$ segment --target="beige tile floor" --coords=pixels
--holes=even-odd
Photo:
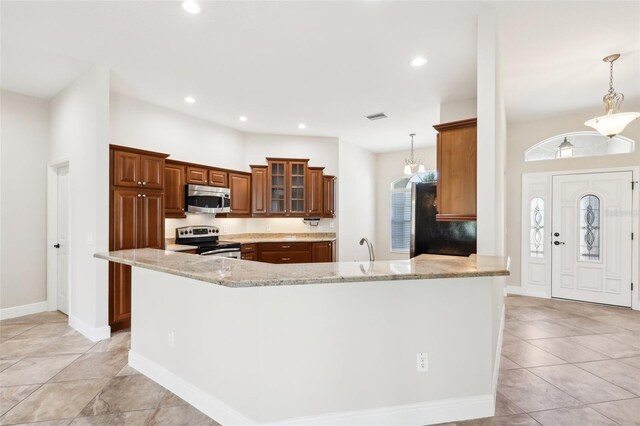
[[[505,299],[507,309],[496,406],[496,417],[448,424],[452,425],[541,425],[575,426],[598,425],[640,425],[640,312],[619,308],[564,301],[511,296]],[[66,316],[53,312],[0,321],[0,425],[31,424],[44,426],[89,425],[216,425],[213,421],[164,388],[127,366],[127,353],[130,335],[127,331],[115,333],[111,339],[94,344],[66,325]]]

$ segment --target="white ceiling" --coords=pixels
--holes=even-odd
[[[178,2],[155,1],[29,2],[1,2],[2,88],[49,99],[95,62],[112,69],[112,90],[244,131],[342,137],[377,153],[408,148],[408,133],[417,132],[416,146],[433,144],[436,136],[431,126],[439,122],[439,103],[476,97],[476,21],[478,12],[491,6],[480,2],[201,2],[203,13],[196,16],[185,13]],[[498,3],[492,4],[498,10],[506,106],[510,120],[523,120],[581,108],[600,108],[600,99],[607,88],[607,68],[599,59],[617,50],[624,56],[617,64],[614,85],[628,97],[640,98],[640,9],[639,3]],[[412,68],[408,62],[417,55],[424,55],[430,62],[422,68]],[[390,118],[372,123],[363,116],[384,111]],[[198,101],[190,106],[182,100],[188,94]],[[247,115],[249,122],[238,122],[239,115]],[[305,131],[297,128],[299,122],[307,123]]]

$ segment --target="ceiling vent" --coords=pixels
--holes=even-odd
[[[388,117],[385,113],[381,112],[381,113],[371,115],[365,117],[371,121],[373,121],[388,118]]]

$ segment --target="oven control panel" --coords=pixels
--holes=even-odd
[[[190,226],[184,227],[176,228],[176,239],[193,238],[197,238],[214,236],[218,236],[219,232],[218,228],[214,226]]]

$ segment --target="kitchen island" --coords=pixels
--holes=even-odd
[[[507,258],[473,256],[468,258],[424,255],[406,261],[345,262],[287,265],[277,265],[223,258],[205,257],[153,249],[140,249],[97,254],[98,258],[133,266],[132,285],[132,337],[129,358],[131,366],[164,386],[222,424],[427,424],[493,415],[503,313],[503,286],[501,276],[509,275]],[[417,353],[427,353],[426,365],[418,373]]]

